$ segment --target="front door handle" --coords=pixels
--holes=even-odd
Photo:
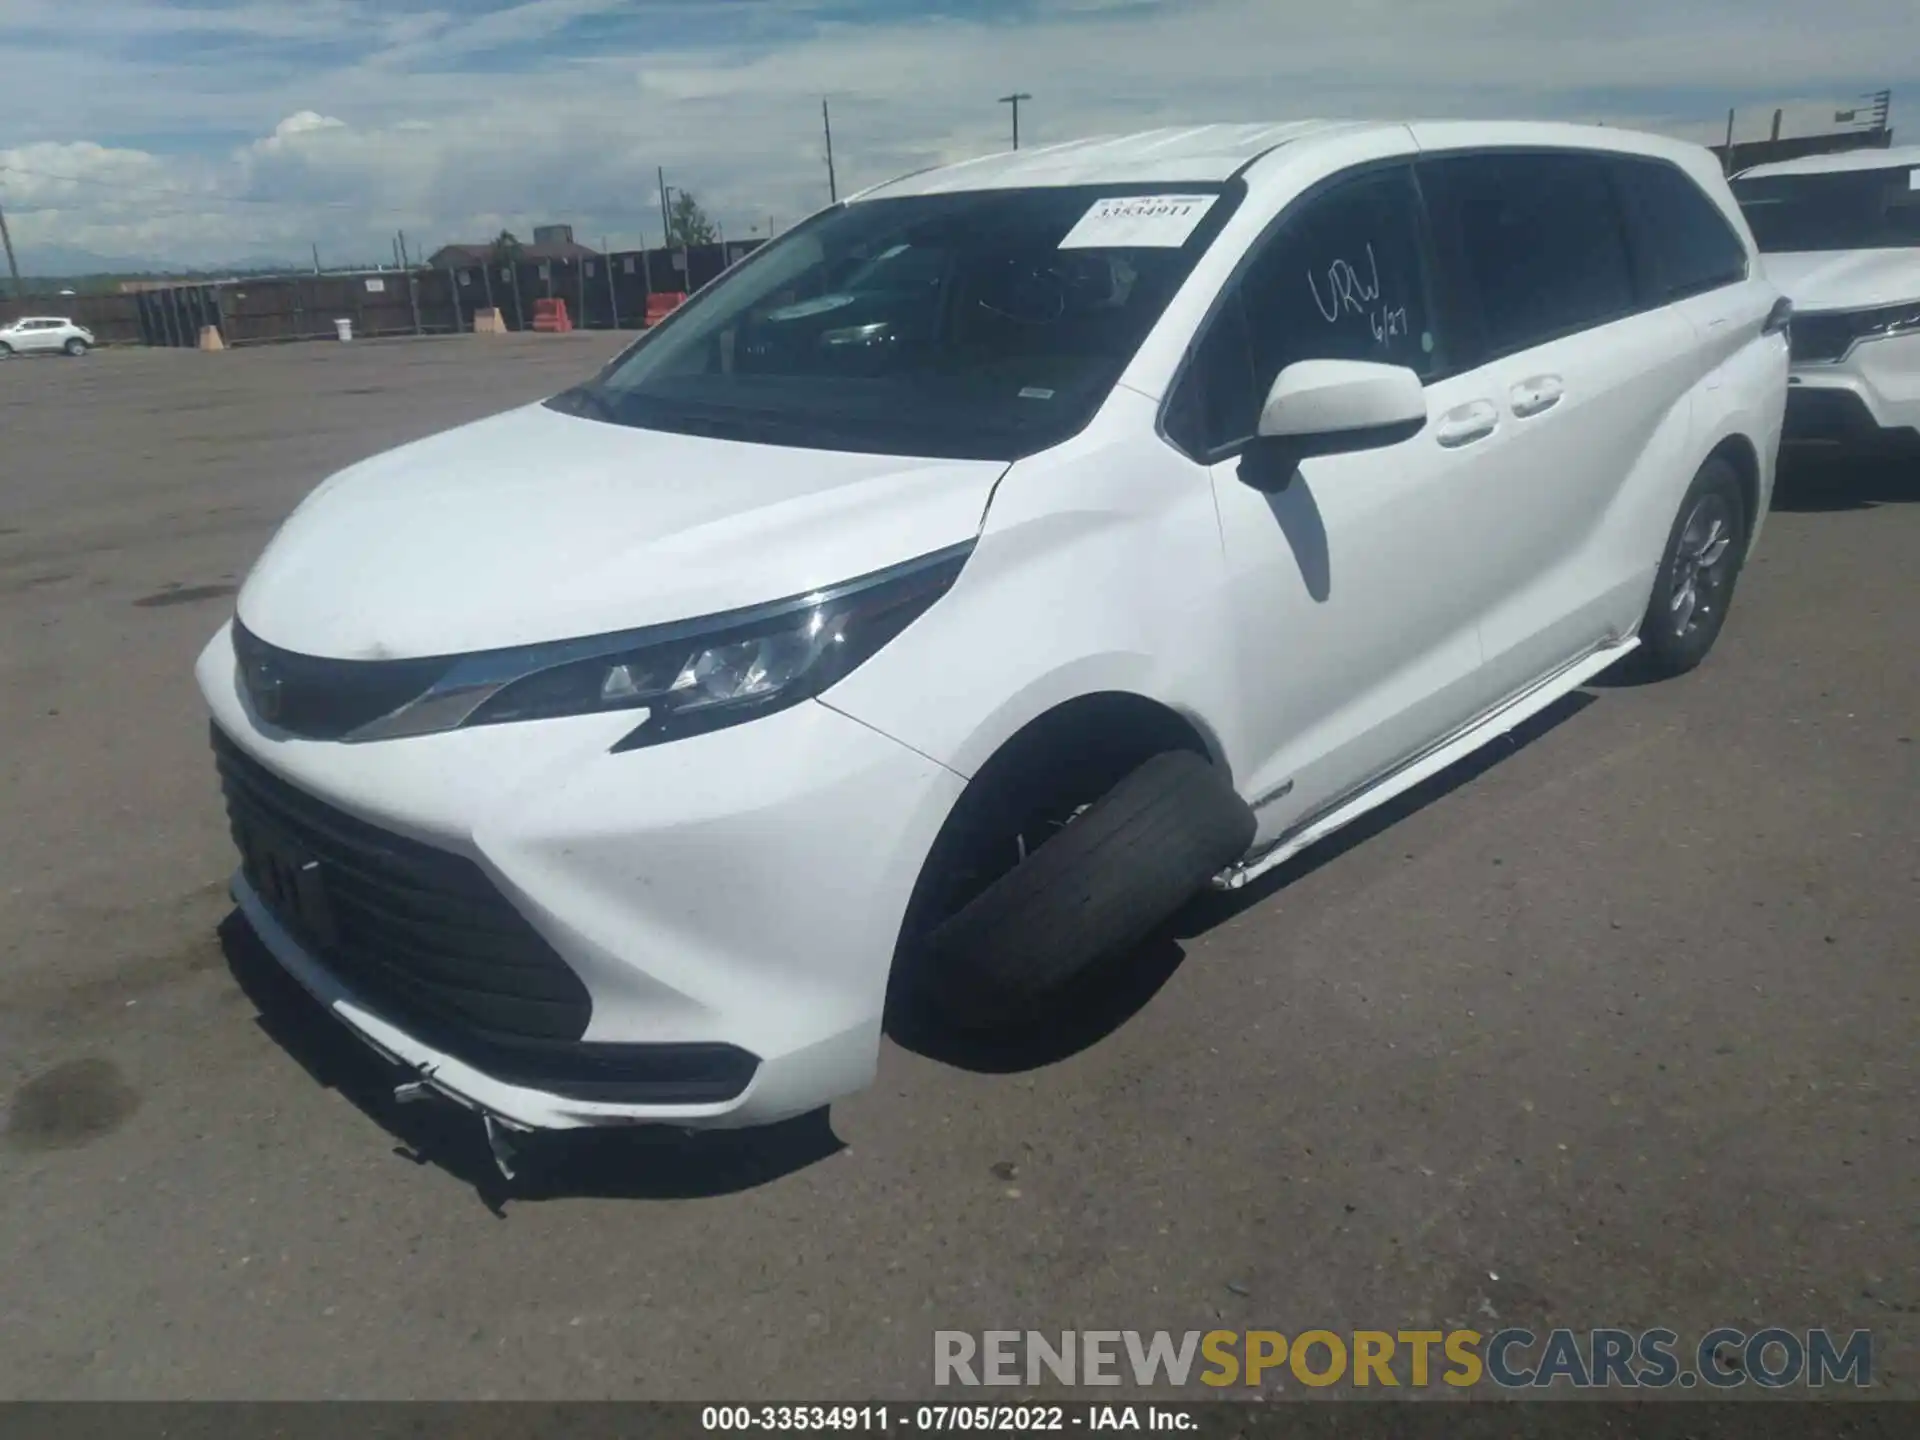
[[[1498,424],[1498,411],[1495,405],[1485,400],[1478,400],[1458,406],[1440,416],[1435,428],[1435,437],[1438,444],[1446,448],[1456,448],[1473,443],[1493,433]]]
[[[1526,418],[1543,413],[1559,403],[1564,395],[1564,382],[1558,375],[1541,375],[1531,377],[1516,384],[1511,391],[1511,406],[1516,418]]]

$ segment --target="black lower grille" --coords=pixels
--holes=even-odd
[[[592,1002],[584,983],[473,862],[391,833],[338,811],[281,779],[247,755],[216,728],[211,737],[233,832],[250,883],[279,920],[357,996],[417,1037],[505,1081],[535,1085],[579,1098],[661,1103],[699,1103],[729,1099],[743,1092],[759,1061],[736,1047],[712,1044],[634,1046],[584,1042]]]
[[[1805,362],[1825,362],[1836,361],[1844,357],[1857,337],[1856,317],[1849,313],[1796,313],[1791,320],[1789,331],[1790,355],[1793,360]]]

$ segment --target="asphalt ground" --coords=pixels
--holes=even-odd
[[[1920,1397],[1920,803],[1920,465],[1793,460],[1717,652],[1694,676],[1656,685],[1608,677],[1502,745],[1229,903],[1209,899],[1109,978],[1077,1024],[987,1050],[906,1025],[870,1090],[796,1124],[742,1137],[608,1136],[552,1146],[512,1185],[495,1175],[474,1120],[457,1110],[391,1103],[392,1076],[263,961],[224,896],[232,857],[190,666],[276,522],[327,472],[385,447],[556,390],[612,353],[612,336],[302,345],[222,354],[132,351],[0,365],[0,1397],[925,1398],[936,1329],[1674,1328],[1871,1328],[1878,1393]]]

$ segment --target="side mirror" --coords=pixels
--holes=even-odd
[[[1363,451],[1396,445],[1420,433],[1429,419],[1424,388],[1418,376],[1409,368],[1370,362],[1322,359],[1295,362],[1281,371],[1267,397],[1258,422],[1255,441],[1242,461],[1242,478],[1257,489],[1284,490],[1301,460],[1315,456]]]

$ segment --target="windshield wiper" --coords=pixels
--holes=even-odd
[[[597,384],[590,382],[559,393],[547,402],[549,406],[565,413],[594,418],[618,424],[616,408],[613,402]]]

